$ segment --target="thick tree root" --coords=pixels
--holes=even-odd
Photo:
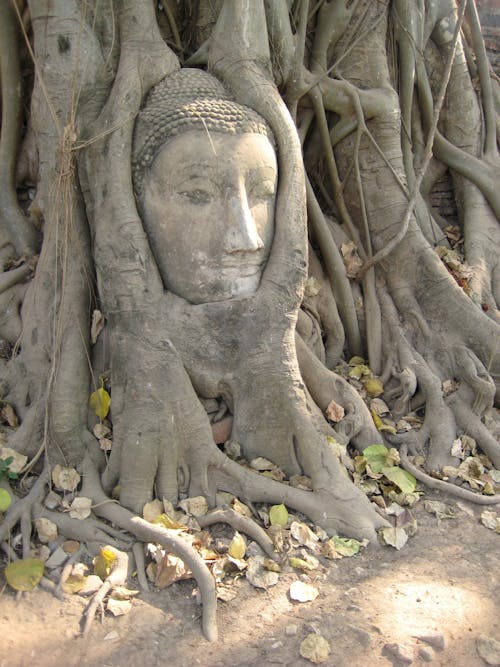
[[[130,546],[130,538],[122,532],[116,530],[111,526],[92,517],[85,519],[73,519],[68,515],[63,513],[47,510],[39,504],[35,504],[33,508],[33,518],[45,517],[54,523],[57,527],[59,532],[67,538],[101,545],[107,543],[111,545],[115,548],[126,548]]]
[[[439,490],[459,498],[465,500],[481,505],[494,505],[500,503],[500,494],[489,496],[481,495],[460,487],[454,485],[450,483],[432,477],[410,462],[407,455],[407,445],[402,445],[399,451],[402,467],[417,479],[422,482],[428,487],[435,490]]]

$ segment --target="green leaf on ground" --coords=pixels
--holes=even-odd
[[[269,512],[269,516],[271,525],[278,525],[284,527],[287,525],[289,515],[287,510],[284,504],[270,506]]]
[[[0,512],[5,512],[11,504],[12,501],[10,495],[6,489],[0,488]]]
[[[361,547],[361,543],[355,539],[351,538],[344,538],[337,536],[333,536],[331,539],[334,545],[337,552],[341,555],[345,557],[349,557],[353,556],[359,552]]]
[[[415,477],[403,469],[396,466],[390,467],[383,467],[381,471],[385,477],[395,484],[403,493],[413,493],[416,487],[416,481]]]
[[[376,473],[380,473],[383,468],[387,466],[387,461],[388,449],[383,445],[379,445],[371,445],[363,450],[363,455],[372,472]]]
[[[4,573],[8,584],[17,591],[29,591],[34,589],[38,584],[42,578],[44,573],[44,563],[37,559],[29,558],[11,562],[5,569]]]

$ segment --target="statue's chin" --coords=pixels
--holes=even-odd
[[[194,304],[210,303],[223,301],[238,297],[250,295],[256,292],[260,283],[262,272],[261,267],[255,267],[247,269],[235,269],[231,267],[225,267],[219,271],[216,279],[201,282],[199,279],[196,284],[182,285],[179,284],[170,286],[171,291],[188,301]]]

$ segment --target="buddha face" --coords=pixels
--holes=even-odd
[[[195,304],[220,301],[257,291],[273,240],[275,200],[277,185],[277,164],[274,149],[266,136],[254,133],[230,134],[192,130],[172,138],[160,150],[144,180],[143,211],[144,223],[165,287],[176,294]]]

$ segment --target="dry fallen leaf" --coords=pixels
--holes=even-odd
[[[195,497],[187,498],[179,502],[178,506],[188,514],[196,517],[205,515],[208,511],[208,503],[205,497],[201,496],[197,496]]]
[[[277,467],[274,463],[263,457],[258,457],[250,460],[250,467],[257,471],[261,471],[272,470]]]
[[[265,558],[261,556],[255,556],[249,558],[247,562],[246,578],[254,587],[266,589],[278,583],[279,579],[279,573],[267,570],[264,566]]]
[[[331,400],[326,409],[325,412],[327,419],[335,423],[340,422],[344,418],[345,412],[344,408],[333,400]]]
[[[99,443],[100,449],[107,452],[111,451],[113,445],[113,441],[107,438],[100,438]]]
[[[9,426],[16,429],[19,425],[19,421],[13,407],[9,404],[4,404],[0,411],[0,419]]]
[[[250,508],[239,500],[239,499],[235,497],[235,498],[232,499],[231,504],[233,509],[238,513],[244,516],[251,517],[252,517],[252,512]]]
[[[132,604],[130,600],[121,600],[113,598],[109,598],[107,602],[106,609],[110,612],[115,616],[119,616],[124,615],[130,612],[132,608]]]
[[[300,545],[305,546],[315,552],[318,550],[318,545],[319,537],[304,523],[296,521],[294,520],[290,526],[290,531],[291,535]]]
[[[58,533],[56,524],[44,517],[38,517],[34,522],[40,541],[44,543],[52,542],[56,540]]]
[[[390,411],[387,405],[382,399],[378,398],[373,398],[370,402],[370,409],[374,411],[377,415],[382,416],[388,414]]]
[[[300,645],[299,651],[301,656],[315,664],[319,664],[326,661],[330,653],[330,647],[328,641],[322,636],[315,633],[311,633],[304,639]]]
[[[5,459],[12,459],[8,467],[9,471],[16,474],[20,472],[26,464],[28,459],[27,456],[19,453],[15,450],[9,447],[4,446],[0,448],[0,459],[7,460]]]
[[[56,488],[63,490],[72,492],[76,489],[81,479],[81,478],[77,471],[73,468],[62,467],[61,465],[57,464],[52,468],[52,480]]]
[[[399,550],[405,545],[408,540],[408,535],[403,528],[389,527],[385,527],[381,532],[383,540],[385,543]]]
[[[161,514],[164,512],[164,507],[163,503],[159,500],[155,499],[145,504],[143,508],[143,518],[147,521],[151,523]]]
[[[100,440],[101,439],[106,437],[110,434],[111,430],[110,427],[103,423],[98,423],[94,425],[93,429],[93,433],[96,438]]]
[[[72,502],[70,508],[71,508],[69,514],[71,518],[76,519],[82,520],[88,517],[91,513],[92,501],[90,498],[82,497],[76,497]]]
[[[105,321],[103,315],[101,311],[95,308],[92,315],[91,330],[91,344],[94,345],[101,331],[103,330]]]
[[[481,515],[481,523],[487,528],[496,531],[494,532],[500,533],[500,516],[495,513],[497,512],[492,511],[484,510]]]
[[[310,584],[298,580],[293,582],[290,587],[289,592],[291,599],[300,602],[307,602],[315,600],[318,597],[319,593],[318,589]]]
[[[178,557],[172,554],[165,554],[164,558],[158,565],[156,573],[155,586],[160,589],[164,589],[173,583],[182,579],[192,578],[192,574],[183,561]]]
[[[346,270],[346,273],[349,278],[355,278],[360,268],[362,267],[363,263],[359,256],[358,256],[356,244],[352,241],[341,245],[341,252],[343,257]]]

